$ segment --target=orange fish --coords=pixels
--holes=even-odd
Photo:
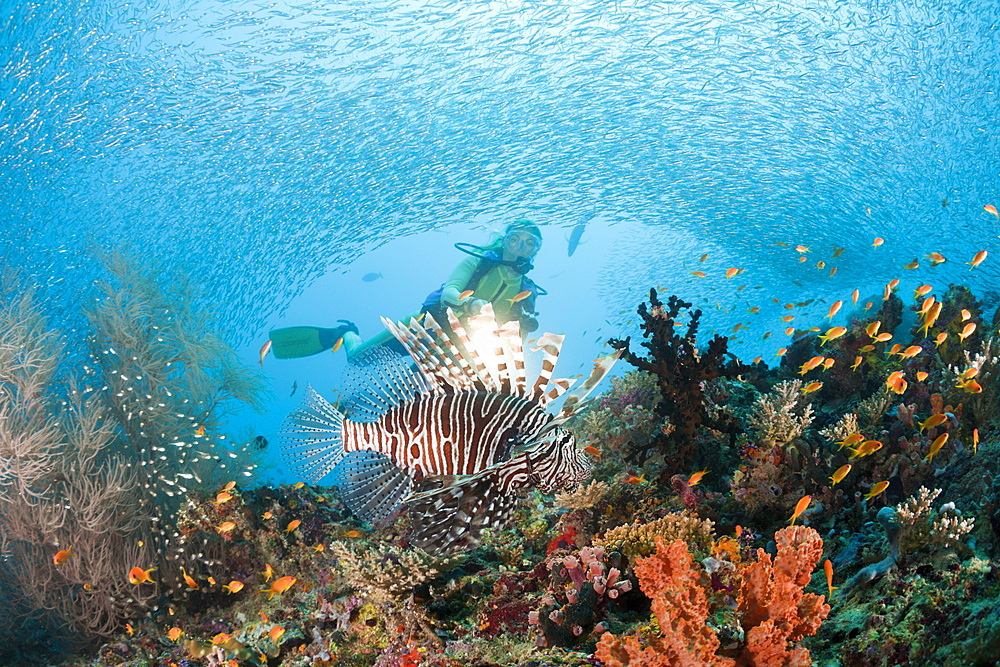
[[[874,337],[874,342],[885,342],[892,339],[892,334],[888,332],[883,332]]]
[[[817,391],[822,388],[823,384],[824,383],[816,381],[808,384],[800,390],[803,393],[811,393]]]
[[[184,580],[189,589],[198,591],[199,587],[195,580],[187,574],[185,568],[181,566],[181,573]]]
[[[269,510],[270,511],[266,511],[262,516],[262,519],[267,520],[273,518],[273,512]]]
[[[851,464],[845,464],[839,468],[830,478],[833,486],[842,481],[850,471],[852,467]]]
[[[902,344],[896,343],[886,352],[887,356],[891,356],[895,354],[899,353],[902,348]]]
[[[641,485],[647,483],[643,475],[638,477],[633,475],[629,476],[625,479],[625,482],[631,485]]]
[[[260,610],[259,614],[261,618],[264,623],[270,623],[269,619],[266,613]]]
[[[838,268],[839,267],[835,266],[830,269],[828,277],[832,277],[836,275]]]
[[[949,433],[943,433],[936,438],[932,443],[928,454],[925,458],[931,462],[933,458],[940,450],[947,441],[949,437]]]
[[[702,271],[699,270],[691,272],[691,275],[696,277],[703,278],[707,277],[707,275]]]
[[[979,441],[979,433],[978,428],[973,430],[973,453],[976,454],[977,452]]]
[[[789,327],[785,329],[784,334],[789,336],[793,334],[795,330],[795,328],[793,327]]]
[[[977,326],[975,322],[968,322],[960,333],[957,334],[960,340],[964,341],[968,337],[975,331]]]
[[[507,299],[511,304],[516,303],[521,301],[527,298],[532,295],[532,290],[523,290],[511,298]]]
[[[151,568],[144,570],[138,567],[134,567],[129,571],[128,580],[131,584],[136,585],[143,583],[157,583],[151,579],[151,573],[157,568]]]
[[[874,338],[878,333],[881,323],[881,322],[877,320],[867,325],[866,330],[867,335]]]
[[[803,363],[798,374],[802,375],[819,366],[824,360],[824,356],[814,356],[814,357]]]
[[[873,498],[886,490],[890,484],[889,481],[882,481],[877,483],[876,483],[864,497],[867,501]]]
[[[974,379],[970,379],[968,380],[961,380],[955,386],[968,392],[974,394],[982,393],[983,389],[981,385]]]
[[[902,371],[897,371],[889,375],[886,381],[886,386],[896,394],[901,395],[905,392],[908,385],[907,381],[904,379]]]
[[[880,237],[876,237],[872,243],[872,247],[877,247],[881,246],[884,242],[884,239]]]
[[[236,482],[234,481],[230,481],[220,490],[225,491],[231,491],[235,488],[236,484]]]
[[[730,268],[726,270],[725,275],[726,279],[730,279],[743,272],[743,269],[734,268]]]
[[[194,433],[196,437],[204,437],[206,430],[204,426],[199,426],[195,431],[195,433]]]
[[[71,552],[72,546],[68,548],[63,550],[58,551],[53,557],[53,563],[56,565],[61,565],[68,561],[69,558],[75,555]]]
[[[860,294],[859,289],[854,289],[851,295],[852,305],[856,306],[858,302]]]
[[[215,500],[215,504],[220,505],[230,500],[234,497],[233,494],[227,491],[223,491],[218,493]]]
[[[798,260],[801,263],[803,263],[807,261],[809,259],[805,256],[800,256]]]
[[[860,348],[858,351],[862,353],[866,353],[874,350],[875,349],[874,345],[869,344]]]
[[[920,267],[919,262],[916,257],[913,261],[903,266],[903,270],[914,270]]]
[[[936,414],[931,416],[923,422],[919,422],[919,429],[921,433],[925,430],[930,428],[934,428],[948,421],[949,417],[944,414]]]
[[[321,543],[318,543],[312,547],[315,553],[319,553],[325,550],[325,545]]]
[[[284,593],[296,583],[297,579],[298,578],[288,575],[274,581],[271,587],[266,589],[262,589],[261,592],[269,593],[269,601],[276,594]]]
[[[284,532],[289,532],[293,531],[301,524],[301,520],[296,519],[289,522],[285,528]]]
[[[867,440],[856,448],[851,450],[853,452],[847,457],[850,459],[867,456],[882,448],[883,444],[882,442],[875,440]]]
[[[260,349],[259,354],[259,363],[262,367],[265,356],[270,352],[272,346],[272,341],[268,339]]]
[[[835,359],[833,358],[826,358],[823,363],[823,370],[829,370],[835,363]]]
[[[130,636],[134,635],[135,631],[135,629],[130,623],[126,623],[125,626],[128,635]]]
[[[817,269],[821,270],[825,268],[826,264],[825,261],[819,260],[816,265]]]
[[[916,356],[923,351],[922,347],[918,345],[912,345],[899,353],[902,358],[911,358]]]
[[[762,359],[760,356],[756,356],[758,357],[755,357],[752,363],[754,365],[761,363]]]
[[[212,645],[218,645],[223,644],[229,641],[232,637],[232,635],[227,633],[219,633],[212,638]]]
[[[277,644],[279,640],[285,632],[285,628],[281,626],[273,626],[269,632],[269,636],[273,643]]]
[[[810,252],[810,248],[808,246],[802,245],[796,245],[795,248],[796,252],[803,253]]]
[[[873,305],[873,302],[869,301],[870,302],[866,302],[865,306],[863,308],[865,311],[870,310]]]
[[[918,371],[916,374],[916,379],[918,382],[922,382],[928,378],[929,374],[925,371]]]
[[[699,263],[702,263],[706,261],[709,257],[709,253],[702,254],[699,260]]]
[[[792,315],[786,315],[780,319],[784,322],[790,322],[794,320],[796,316]]]
[[[796,520],[798,519],[808,506],[811,501],[811,495],[804,495],[797,503],[794,508],[793,514],[790,520],[790,524],[794,525]]]
[[[238,592],[244,588],[244,583],[238,580],[232,580],[229,584],[223,585],[223,588],[226,589],[229,594],[233,594]]]
[[[458,298],[460,302],[472,296],[475,292],[475,290],[466,290],[461,292]]]
[[[775,356],[782,356],[787,352],[787,348],[780,348],[775,354]]]
[[[331,352],[334,353],[338,352],[341,348],[344,342],[344,337],[339,337],[335,342],[331,349]]]
[[[180,627],[172,627],[167,634],[168,639],[175,642],[179,639],[183,632]]]
[[[207,580],[209,584],[214,586],[217,583],[213,576],[209,576],[207,579]]]
[[[265,578],[265,582],[269,582],[274,574],[274,572],[270,564],[266,564],[265,569],[262,574],[263,574]]]
[[[914,299],[917,299],[929,293],[933,289],[931,285],[927,284],[919,287],[915,289],[914,294]]]
[[[834,302],[831,306],[827,315],[827,319],[832,319],[840,309],[843,304],[843,300],[839,300]]]
[[[936,301],[936,298],[932,295],[924,300],[920,308],[917,312],[921,315],[925,315],[929,311]]]
[[[981,264],[985,260],[988,255],[988,251],[982,250],[975,254],[973,258],[970,262],[965,262],[970,265],[970,270]]]
[[[943,304],[940,302],[935,302],[928,310],[924,317],[924,323],[920,328],[926,336],[929,332],[929,330],[937,320],[940,314]]]
[[[705,475],[709,473],[709,470],[705,470],[703,471],[697,472],[691,475],[686,484],[686,486],[691,487],[695,486],[702,480]]]
[[[861,356],[856,356],[854,362],[851,367],[851,370],[856,370],[863,362],[863,357]]]
[[[925,257],[931,260],[933,266],[943,263],[948,260],[940,253],[936,252],[932,252]]]
[[[938,347],[947,339],[949,334],[945,332],[940,332],[935,339],[935,346]]]
[[[843,326],[831,327],[824,335],[817,336],[817,338],[821,340],[821,345],[823,345],[830,340],[832,340],[840,337],[847,333],[847,328]]]
[[[755,314],[759,312],[761,308],[754,306],[756,307],[751,307],[748,312],[751,314]]]
[[[965,322],[965,321],[969,320],[972,316],[971,312],[970,311],[966,309],[962,309],[960,315],[961,313],[961,321]]]
[[[304,487],[305,483],[301,481],[296,483],[292,485],[294,489],[300,489]]]
[[[824,569],[828,586],[828,598],[831,598],[833,591],[838,589],[840,587],[833,587],[833,567],[831,561],[827,558],[824,563]]]
[[[997,218],[1000,219],[1000,212],[998,212],[997,208],[991,204],[983,205],[983,210]]]
[[[357,530],[350,530],[344,533],[345,537],[355,538],[359,538],[363,536],[363,533]]]
[[[600,458],[601,454],[600,450],[593,446],[589,445],[583,448],[584,453]]]
[[[839,248],[835,248],[832,255],[832,258],[836,258],[840,256],[845,250],[845,248],[841,247]]]
[[[231,531],[236,528],[237,524],[232,521],[225,521],[216,527],[217,532],[223,534]]]

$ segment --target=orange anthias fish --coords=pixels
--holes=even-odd
[[[358,538],[363,537],[363,532],[356,530],[350,530],[345,532],[343,536],[353,538]]]
[[[230,492],[234,489],[236,485],[236,481],[231,481],[226,483],[226,484],[222,489],[222,491]]]
[[[204,437],[206,432],[206,428],[203,425],[196,428],[194,435],[197,437]]]
[[[814,357],[803,363],[798,374],[802,375],[819,366],[824,360],[824,356],[814,356]]]
[[[344,341],[344,337],[339,337],[334,343],[331,349],[331,353],[335,353],[339,351],[343,345]]]
[[[53,563],[56,565],[61,565],[68,561],[69,558],[75,555],[71,552],[72,546],[69,547],[69,548],[58,551],[53,557]]]
[[[945,332],[940,332],[935,339],[935,346],[938,347],[947,339],[949,334]]]
[[[285,532],[289,532],[293,531],[301,524],[301,520],[296,519],[289,522],[284,531]]]
[[[277,645],[278,642],[285,632],[285,628],[281,626],[273,626],[269,632],[269,636],[273,643]]]
[[[236,528],[236,523],[232,521],[225,521],[216,527],[217,532],[223,534],[231,531]]]
[[[795,245],[795,250],[800,253],[803,253],[810,252],[810,248],[807,246],[799,244],[801,245]]]
[[[181,567],[181,573],[184,580],[189,589],[194,590],[198,590],[199,588],[198,584],[193,578],[188,575],[184,567]]]
[[[955,386],[968,392],[968,393],[977,394],[982,393],[983,389],[981,385],[974,379],[970,379],[966,380],[960,380]]]
[[[949,437],[949,433],[943,433],[932,442],[928,455],[924,458],[931,462],[933,458],[940,450],[947,441]]]
[[[977,452],[979,441],[979,433],[978,428],[973,430],[972,438],[973,442],[973,453],[976,454]]]
[[[917,312],[921,315],[925,315],[929,311],[936,301],[936,298],[932,295],[926,298],[922,303],[921,308]]]
[[[811,393],[817,391],[823,387],[823,382],[815,381],[817,382],[812,382],[803,387],[800,391],[803,393]]]
[[[823,345],[830,340],[832,340],[840,337],[847,333],[847,328],[843,326],[831,327],[824,335],[817,336],[817,338],[821,340],[821,345]]]
[[[841,247],[839,247],[834,249],[832,256],[832,258],[836,258],[840,256],[845,250],[845,248]]]
[[[305,482],[300,481],[293,484],[293,488],[295,489],[299,489],[304,488],[305,484]]]
[[[923,351],[922,347],[918,345],[912,345],[899,353],[902,358],[911,358],[916,356]]]
[[[902,349],[902,344],[896,343],[886,352],[887,356],[891,356],[899,353]]]
[[[925,371],[918,371],[916,374],[916,379],[918,382],[922,382],[927,379],[928,376],[929,378],[929,373]]]
[[[859,289],[854,289],[851,295],[852,305],[856,306],[858,302],[860,294]]]
[[[584,453],[600,458],[601,456],[601,451],[597,448],[591,445],[589,445],[583,448]]]
[[[288,575],[274,581],[271,587],[266,589],[262,589],[261,592],[269,593],[269,601],[276,594],[284,593],[296,583],[297,579],[298,578]]]
[[[876,237],[872,243],[872,247],[877,247],[881,246],[884,242],[884,239],[880,237]]]
[[[875,348],[875,346],[871,344],[868,344],[858,349],[860,350],[857,350],[862,353],[872,352]]]
[[[475,290],[466,290],[461,292],[458,298],[460,302],[472,296],[475,292]]]
[[[782,356],[787,352],[787,348],[780,348],[775,354],[775,356]]]
[[[833,358],[826,358],[822,365],[824,371],[830,369],[837,361]]]
[[[997,208],[991,204],[983,205],[983,210],[997,218],[1000,219],[1000,212],[998,212]]]
[[[885,342],[892,339],[892,334],[888,332],[883,332],[874,337],[874,342]]]
[[[790,525],[794,525],[796,520],[799,518],[811,502],[811,495],[805,495],[796,504],[790,520]]]
[[[828,586],[828,598],[832,597],[832,592],[840,587],[833,587],[833,567],[831,561],[827,558],[824,563],[824,569]]]
[[[511,298],[507,299],[511,304],[516,303],[521,301],[527,298],[532,295],[532,290],[523,290]]]
[[[957,334],[960,340],[964,341],[968,337],[975,331],[977,326],[975,322],[968,322],[960,333]]]
[[[644,477],[645,475],[637,477],[633,475],[629,475],[625,480],[625,482],[631,485],[641,485],[647,483]]]
[[[927,255],[926,258],[930,259],[933,265],[935,266],[944,262],[948,260],[940,253],[936,252],[932,252]]]
[[[695,277],[704,278],[708,276],[702,271],[698,270],[696,271],[691,272],[691,275]]]
[[[839,446],[838,451],[845,447],[851,447],[864,441],[866,437],[860,433],[855,433],[848,436],[843,440],[837,443]]]
[[[904,270],[914,270],[920,267],[919,262],[917,258],[914,258],[914,260],[903,267]]]
[[[837,469],[830,478],[833,486],[842,481],[850,471],[852,467],[851,464],[846,464]]]
[[[973,258],[970,262],[965,262],[970,265],[970,270],[981,264],[985,260],[988,255],[988,251],[982,250],[975,254]]]
[[[877,336],[881,323],[880,319],[872,322],[867,326],[865,330],[868,336],[873,338]]]
[[[966,309],[962,309],[961,312],[961,321],[964,321],[963,322],[968,320],[972,317],[972,313],[968,310]]]
[[[896,371],[890,375],[886,381],[886,386],[892,391],[898,395],[902,395],[906,391],[908,384],[906,380],[904,379],[902,371]]]
[[[792,315],[786,315],[780,319],[784,322],[790,322],[794,320],[796,316]]]
[[[167,634],[168,639],[175,642],[179,639],[183,632],[180,627],[172,627]]]
[[[234,497],[233,494],[227,491],[222,491],[217,494],[215,501],[214,501],[216,505],[220,505],[226,503]]]
[[[726,279],[730,279],[742,273],[745,269],[734,268],[730,268],[726,270],[725,275]]]
[[[856,356],[854,362],[851,367],[851,370],[856,370],[863,362],[863,357],[861,356]]]
[[[270,564],[266,564],[265,569],[262,574],[263,574],[265,578],[265,582],[268,582],[273,577],[274,573],[273,569]]]
[[[229,594],[233,594],[238,592],[244,588],[244,583],[237,580],[232,580],[229,584],[223,585],[223,588],[226,589]]]
[[[229,641],[232,637],[232,635],[227,633],[219,633],[212,638],[212,645],[218,645],[223,644]]]
[[[883,492],[887,489],[890,483],[889,481],[882,481],[877,483],[876,483],[864,497],[867,501],[871,499]]]
[[[833,303],[830,308],[827,315],[827,319],[831,319],[835,316],[842,306],[844,301],[838,300]]]
[[[851,450],[853,452],[847,457],[850,459],[863,457],[869,455],[882,448],[883,444],[881,441],[873,440],[867,440],[861,444],[858,448]]]
[[[138,567],[134,567],[129,571],[128,580],[131,584],[136,585],[143,583],[157,583],[151,579],[151,573],[157,568],[151,568],[144,570]]]
[[[944,414],[934,414],[924,421],[919,423],[919,429],[921,433],[927,429],[934,428],[948,421],[949,417]]]
[[[700,471],[693,474],[691,476],[686,483],[686,486],[692,487],[698,484],[703,478],[706,475],[711,471],[705,469],[704,471]]]
[[[267,340],[260,349],[259,354],[259,363],[262,367],[265,356],[270,352],[272,346],[272,340]]]
[[[933,289],[931,285],[925,284],[915,289],[914,294],[914,299],[917,299],[929,293]]]
[[[943,304],[940,302],[935,302],[928,310],[924,317],[924,323],[920,328],[923,332],[925,336],[937,320],[940,314]]]

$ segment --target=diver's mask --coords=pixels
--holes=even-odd
[[[518,230],[509,232],[503,239],[503,249],[505,254],[514,255],[514,260],[503,260],[502,263],[510,267],[519,274],[526,274],[534,268],[530,260],[536,255],[540,248],[541,242],[539,238],[533,234]]]

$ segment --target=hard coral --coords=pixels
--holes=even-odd
[[[707,549],[712,540],[714,524],[711,520],[703,519],[686,512],[671,514],[644,524],[635,523],[622,525],[608,530],[603,536],[593,540],[595,546],[603,546],[609,553],[617,551],[631,558],[650,555],[656,550],[656,539],[660,538],[666,541],[679,540],[695,544],[702,549]]]
[[[648,339],[641,344],[651,353],[647,358],[639,357],[630,350],[630,339],[609,339],[609,345],[622,352],[622,358],[637,368],[655,375],[662,398],[655,408],[659,416],[667,419],[676,427],[669,433],[657,432],[648,445],[638,447],[633,454],[643,460],[654,448],[668,455],[680,465],[691,457],[693,439],[698,428],[702,426],[733,435],[740,430],[737,421],[726,415],[714,418],[707,413],[703,401],[703,382],[720,377],[734,377],[749,369],[728,352],[728,339],[717,334],[703,351],[698,349],[696,337],[702,310],[691,310],[686,332],[681,336],[676,332],[680,325],[677,320],[682,310],[692,306],[673,295],[665,305],[659,300],[655,289],[650,289],[649,309],[645,303],[640,304],[637,311],[642,320],[643,337]]]

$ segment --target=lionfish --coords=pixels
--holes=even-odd
[[[345,504],[358,517],[374,524],[387,518],[402,504],[411,518],[410,543],[433,554],[476,547],[483,528],[504,525],[513,513],[519,490],[536,487],[549,491],[587,481],[592,468],[570,432],[560,426],[584,407],[586,398],[611,369],[619,352],[597,359],[591,376],[570,392],[576,380],[551,378],[565,336],[545,333],[532,349],[543,351],[538,377],[529,384],[519,324],[516,320],[498,327],[491,305],[463,325],[451,310],[447,312],[452,336],[429,314],[404,326],[383,317],[382,322],[408,352],[409,359],[378,347],[352,363],[348,383],[356,387],[337,409],[309,387],[299,408],[289,416],[281,433],[292,465],[314,483],[331,473]],[[558,414],[546,412],[546,406],[566,393]],[[416,484],[434,488],[414,493]]]

